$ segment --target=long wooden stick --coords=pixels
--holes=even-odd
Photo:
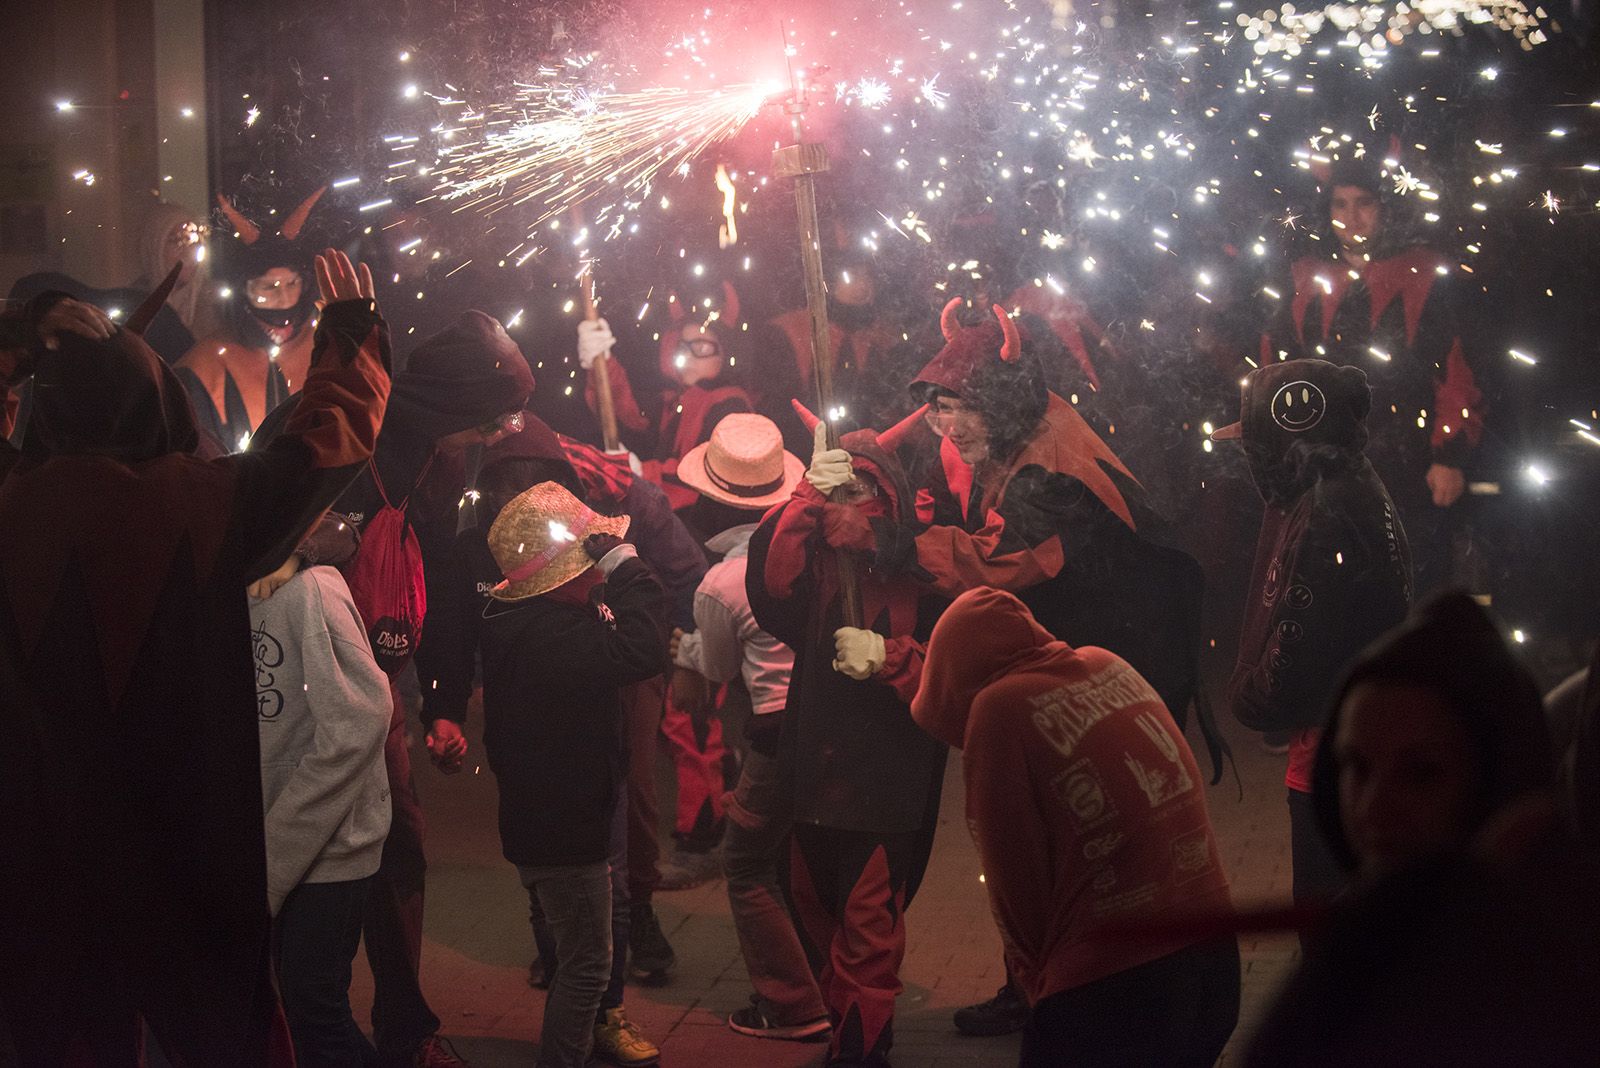
[[[624,452],[620,440],[614,400],[611,390],[609,371],[610,352],[597,355],[590,369],[597,397],[597,412],[604,448],[609,453]],[[594,292],[593,261],[588,261],[579,278],[586,320],[592,322],[599,318]],[[571,219],[580,234],[585,224],[580,207],[575,205],[571,210]]]
[[[820,229],[817,212],[814,175],[830,169],[826,152],[823,145],[802,143],[778,149],[773,156],[774,173],[781,177],[793,177],[801,246],[803,277],[810,316],[812,359],[820,405],[819,412],[826,423],[829,448],[840,447],[833,419],[833,365],[826,299],[826,286],[822,266]],[[842,614],[846,625],[858,628],[865,626],[854,555],[840,550],[837,554]]]

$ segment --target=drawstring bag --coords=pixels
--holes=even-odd
[[[410,494],[397,505],[391,503],[374,464],[369,459],[369,470],[384,505],[363,527],[360,546],[343,571],[354,602],[364,621],[375,660],[390,678],[398,675],[413,655],[420,640],[426,609],[426,595],[421,551],[406,512]],[[425,466],[417,484],[427,473]]]

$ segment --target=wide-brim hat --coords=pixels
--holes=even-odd
[[[767,417],[750,413],[731,413],[718,422],[707,441],[689,450],[679,462],[676,475],[680,481],[715,501],[740,509],[763,510],[787,500],[806,467],[799,458],[784,450],[781,430]]]
[[[608,517],[593,511],[565,488],[554,482],[543,482],[523,492],[505,506],[489,530],[488,540],[490,551],[505,578],[489,591],[492,598],[504,601],[517,601],[549,592],[582,575],[594,562],[582,545],[589,535],[601,533],[622,537],[629,527],[629,516]]]

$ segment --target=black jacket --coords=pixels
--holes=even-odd
[[[664,595],[660,586],[642,561],[625,560],[582,606],[549,594],[514,603],[489,602],[479,622],[484,675],[485,749],[499,788],[499,825],[504,856],[514,864],[539,866],[593,863],[607,858],[611,818],[626,771],[625,727],[619,689],[663,673],[667,663]],[[480,534],[468,559],[495,568]]]
[[[891,675],[914,693],[924,644],[944,602],[923,594],[915,582],[859,570],[866,626],[890,639],[890,671],[860,682],[834,670],[834,631],[845,624],[837,592],[836,556],[825,547],[819,527],[824,498],[802,480],[790,499],[767,515],[751,539],[745,588],[758,626],[796,651],[780,742],[780,759],[792,782],[795,821],[847,831],[889,834],[926,830],[937,812],[947,749],[912,722],[908,694],[886,679]],[[857,469],[875,475],[894,512],[908,511],[910,491],[887,456],[859,441],[846,443],[853,453]]]
[[[1229,704],[1238,720],[1254,730],[1275,731],[1320,726],[1326,718],[1335,689],[1350,662],[1379,635],[1404,620],[1411,601],[1411,561],[1405,535],[1387,491],[1363,453],[1369,392],[1363,372],[1314,359],[1272,364],[1251,374],[1244,389],[1242,436],[1255,482],[1266,504],[1241,631],[1237,662],[1229,687]],[[1315,420],[1307,429],[1288,429],[1299,420]]]

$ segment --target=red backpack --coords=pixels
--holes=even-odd
[[[393,678],[406,666],[420,640],[426,609],[426,597],[422,554],[406,513],[410,494],[397,505],[391,503],[374,464],[369,461],[369,470],[384,505],[364,526],[358,551],[343,570],[353,600],[365,624],[374,657],[386,674]],[[418,485],[427,472],[426,465],[418,479]]]

